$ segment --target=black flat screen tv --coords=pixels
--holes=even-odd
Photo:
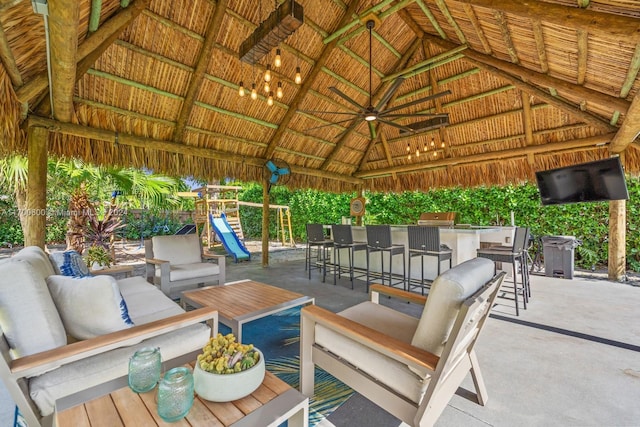
[[[621,200],[629,198],[623,169],[619,157],[613,157],[607,159],[543,171],[536,172],[536,176],[542,205],[546,205],[616,200]]]

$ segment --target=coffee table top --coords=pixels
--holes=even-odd
[[[232,402],[217,403],[195,398],[193,406],[185,418],[171,425],[179,426],[199,425],[216,426],[228,426],[240,421],[240,426],[247,421],[251,425],[252,413],[259,417],[264,416],[260,411],[271,406],[273,414],[283,414],[298,406],[302,408],[307,404],[307,399],[273,374],[266,372],[265,378],[260,387],[249,396]],[[56,425],[60,427],[109,426],[147,426],[168,425],[157,415],[156,390],[145,393],[136,394],[127,387],[123,387],[109,394],[60,412],[56,414]]]
[[[248,280],[220,286],[212,286],[190,291],[183,292],[182,299],[192,305],[199,307],[215,307],[218,311],[220,316],[229,319],[239,318],[247,314],[265,310],[303,298],[312,299],[301,294],[258,282]]]

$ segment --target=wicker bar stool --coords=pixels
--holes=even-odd
[[[391,239],[391,229],[389,225],[366,225],[367,241],[367,289],[367,293],[369,286],[372,273],[370,267],[370,257],[372,253],[380,252],[381,267],[380,274],[383,286],[385,279],[385,275],[384,252],[389,253],[389,268],[388,272],[389,286],[393,288],[393,256],[398,255],[402,255],[402,277],[401,281],[404,290],[406,277],[405,256],[405,248],[404,244],[392,244]]]
[[[323,282],[325,282],[327,267],[328,250],[334,246],[333,241],[325,237],[324,232],[323,224],[306,224],[307,238],[306,259],[305,270],[308,270],[308,277],[311,278],[311,269],[317,269],[322,270]],[[312,251],[315,247],[316,251],[316,261],[312,263]]]
[[[435,278],[425,279],[424,274],[424,261],[423,257],[433,257],[437,258],[437,273],[436,277],[440,275],[441,271],[441,262],[448,260],[450,269],[452,266],[452,249],[441,245],[439,227],[433,226],[407,226],[409,251],[408,252],[409,257],[408,262],[407,289],[411,291],[413,287],[420,287],[423,295],[425,288],[429,289],[432,283]],[[411,272],[411,262],[414,257],[419,257],[421,269],[421,278],[413,281],[417,284],[412,285]]]
[[[334,244],[333,249],[334,256],[333,257],[334,267],[333,271],[334,275],[334,285],[336,285],[336,277],[341,277],[341,274],[344,269],[341,265],[341,260],[340,258],[342,250],[347,249],[348,253],[348,266],[346,269],[349,273],[352,290],[354,287],[354,279],[365,275],[363,274],[356,276],[354,265],[354,259],[356,251],[366,251],[367,248],[367,244],[363,242],[353,242],[352,230],[350,225],[337,224],[332,226],[332,235]]]

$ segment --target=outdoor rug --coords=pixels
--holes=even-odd
[[[298,389],[299,383],[299,347],[300,325],[300,308],[293,308],[243,325],[243,343],[252,344],[263,352],[265,356],[267,369],[294,388]],[[321,369],[316,368],[315,377],[315,396],[310,399],[310,414],[309,423],[310,427],[318,425],[350,398],[354,394],[353,390]],[[220,323],[219,329],[222,334],[230,333],[230,329]]]

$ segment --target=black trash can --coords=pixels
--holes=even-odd
[[[545,276],[552,277],[562,277],[566,279],[572,279],[574,271],[574,249],[581,243],[573,236],[544,236],[542,239],[544,254],[544,260]]]

